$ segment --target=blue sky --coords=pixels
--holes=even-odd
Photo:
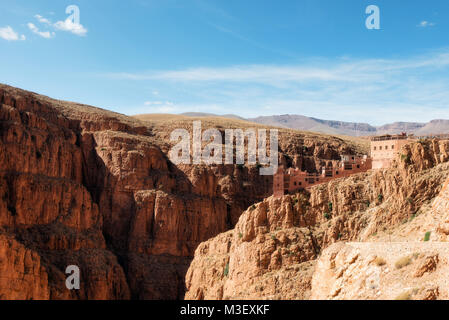
[[[17,0],[0,2],[0,82],[5,83],[61,99],[82,102],[126,114],[199,112],[232,113],[247,117],[278,114],[300,114],[326,119],[366,122],[376,125],[396,121],[425,121],[449,117],[449,0],[410,1],[396,0],[298,0],[294,1],[250,0],[139,0],[117,1],[89,0],[72,1],[54,0],[33,1]],[[365,26],[367,5],[377,5],[380,9],[381,30],[368,30]],[[79,25],[72,23],[65,9],[70,5],[77,5],[80,11]]]

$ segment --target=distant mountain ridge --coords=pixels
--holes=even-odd
[[[396,122],[387,124],[380,126],[373,126],[367,123],[350,122],[331,120],[326,120],[300,115],[295,115],[287,114],[283,115],[263,116],[246,119],[233,114],[223,115],[217,115],[209,113],[185,113],[182,115],[191,116],[217,116],[221,117],[245,120],[261,124],[285,128],[329,134],[356,136],[368,136],[388,134],[399,134],[403,132],[410,134],[421,135],[449,133],[449,120],[441,119],[437,119],[426,123],[414,122]]]
[[[220,117],[234,119],[245,120],[247,120],[237,115],[229,114],[219,115],[211,113],[195,112],[188,112],[180,114],[184,116],[195,117]]]

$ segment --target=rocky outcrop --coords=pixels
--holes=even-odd
[[[393,168],[385,170],[377,170],[362,174],[358,174],[345,179],[338,179],[325,184],[313,187],[310,192],[310,210],[311,224],[319,224],[326,227],[321,229],[322,244],[326,246],[336,241],[367,241],[371,236],[396,226],[415,217],[428,210],[428,205],[439,193],[449,173],[449,165],[446,155],[449,150],[449,141],[430,140],[425,142],[418,142],[405,146],[398,158]]]
[[[309,229],[304,227],[304,218],[305,208],[302,201],[292,197],[287,196],[280,199],[271,197],[244,212],[234,230],[227,232],[201,244],[196,251],[195,258],[190,267],[186,277],[186,284],[187,290],[186,299],[245,299],[249,298],[266,299],[302,299],[307,297],[310,289],[310,277],[301,275],[311,272],[313,264],[307,262],[316,258],[318,252],[315,241]]]
[[[175,165],[166,157],[171,144],[168,138],[172,130],[184,125],[191,129],[193,123],[166,122],[154,124],[93,107],[53,99],[0,84],[0,245],[1,250],[0,270],[4,270],[0,284],[0,297],[7,299],[21,298],[26,299],[172,299],[185,297],[185,275],[195,250],[200,243],[234,227],[243,211],[254,203],[261,201],[271,193],[272,179],[259,175],[257,166],[214,165]],[[282,160],[292,162],[296,152],[302,149],[307,166],[316,167],[319,162],[336,158],[340,149],[355,151],[358,147],[341,139],[283,131],[281,135]],[[81,268],[81,290],[71,292],[65,288],[65,268],[73,263]],[[211,122],[206,126],[224,128],[221,123]],[[231,123],[230,128],[239,127],[240,123]]]
[[[312,282],[312,290],[311,299],[361,300],[425,300],[448,299],[448,289],[449,283],[446,279],[445,275],[449,270],[448,258],[449,248],[446,243],[418,243],[409,242],[405,243],[344,243],[335,244],[325,250],[317,262]]]
[[[391,299],[401,295],[405,289],[420,285],[417,290],[408,291],[402,295],[416,299],[444,298],[445,283],[432,274],[442,266],[447,267],[445,246],[441,244],[435,251],[433,246],[422,242],[424,240],[436,241],[446,236],[447,183],[443,186],[449,174],[449,164],[445,155],[449,149],[447,141],[430,140],[417,142],[404,148],[392,169],[371,171],[312,187],[310,191],[278,198],[269,198],[249,209],[242,215],[234,230],[220,235],[200,245],[186,276],[187,299],[262,299],[267,298],[304,299],[310,297],[318,299]],[[389,272],[386,266],[394,265],[403,253],[413,257],[413,270],[408,266],[406,278],[401,272]],[[379,293],[379,284],[375,289],[370,283],[372,275],[382,271],[383,286],[387,288],[391,284],[395,287]],[[424,285],[425,279],[432,279],[430,286]],[[350,242],[345,246],[346,241],[359,241],[360,244]],[[416,247],[420,255],[413,256]],[[297,290],[289,287],[292,282]],[[391,244],[394,248],[388,253]]]

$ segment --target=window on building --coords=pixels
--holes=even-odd
[[[301,186],[302,184],[302,182],[299,182],[298,185]]]
[[[379,150],[382,150],[382,146],[381,147],[380,145]]]
[[[385,150],[388,150],[388,146],[385,146]]]
[[[357,165],[357,168],[360,168],[360,165]]]
[[[373,150],[376,151],[376,147],[374,146]]]
[[[339,171],[336,171],[336,175],[340,174],[339,173]]]
[[[392,144],[391,149],[394,149],[394,145],[393,146]]]
[[[297,182],[294,182],[295,187],[297,184]]]

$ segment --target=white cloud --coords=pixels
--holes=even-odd
[[[37,14],[36,16],[35,14],[35,17],[39,22],[44,24],[51,25],[51,21],[47,19],[42,16]]]
[[[73,33],[74,34],[80,36],[84,36],[87,34],[87,30],[83,25],[78,23],[74,23],[72,19],[68,18],[64,21],[59,21],[54,24],[54,27],[59,30]]]
[[[13,41],[24,40],[27,38],[23,35],[20,35],[16,32],[9,26],[5,26],[7,27],[0,28],[0,38],[1,38],[8,41]]]
[[[145,102],[144,103],[145,107],[151,107],[150,113],[172,113],[179,112],[180,108],[169,101],[147,101]],[[149,113],[148,109],[143,109],[145,110],[142,110],[143,113]]]
[[[449,66],[449,50],[432,55],[398,60],[394,59],[368,59],[360,60],[347,58],[337,59],[332,61],[321,59],[312,60],[301,65],[250,65],[210,68],[205,67],[180,70],[172,70],[152,72],[132,73],[111,73],[107,75],[112,78],[138,81],[159,80],[178,82],[230,82],[234,83],[241,82],[256,83],[268,85],[280,85],[291,83],[329,82],[338,81],[345,82],[376,81],[383,79],[389,74],[424,68],[439,68]]]
[[[449,118],[449,47],[422,55],[387,59],[359,59],[348,57],[332,59],[317,58],[293,65],[247,65],[223,67],[206,67],[177,70],[165,70],[134,73],[124,73],[106,74],[109,78],[122,80],[145,81],[150,86],[163,88],[165,94],[172,92],[176,99],[184,103],[168,107],[160,101],[147,101],[146,107],[182,112],[193,111],[219,113],[233,113],[246,117],[275,114],[301,114],[319,118],[382,124],[397,121],[417,121],[422,122],[438,118]]]
[[[145,104],[143,105],[150,106],[159,106],[163,105],[168,106],[172,106],[173,104],[172,102],[166,101],[165,102],[161,101],[147,101],[143,103]]]
[[[422,27],[422,28],[435,26],[435,23],[426,21],[424,20],[425,21],[421,21],[418,26],[418,27]]]
[[[54,32],[46,31],[39,31],[39,29],[32,23],[28,23],[27,25],[30,30],[35,34],[40,36],[41,37],[48,39],[49,39],[55,36],[55,34]]]
[[[34,17],[41,23],[51,27],[57,30],[69,32],[79,36],[83,36],[87,34],[87,29],[79,23],[75,23],[70,17],[63,21],[58,21],[54,24],[48,19],[42,16],[43,15],[36,14]],[[34,24],[28,22],[28,27],[33,33],[37,34],[42,37],[47,38],[51,38],[55,36],[55,32],[46,31],[44,32],[40,31]]]

